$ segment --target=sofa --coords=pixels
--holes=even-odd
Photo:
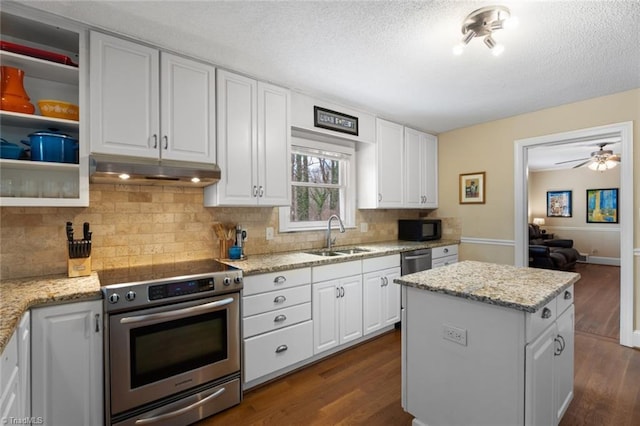
[[[573,240],[567,239],[548,239],[545,233],[541,231],[539,226],[534,224],[529,224],[529,267],[549,269],[562,270],[566,271],[575,269],[575,265],[579,257],[579,252],[573,246]]]

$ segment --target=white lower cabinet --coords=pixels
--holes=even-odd
[[[432,249],[432,269],[439,267],[446,266],[450,264],[458,262],[458,245],[450,245],[448,246],[436,247]]]
[[[45,425],[70,425],[103,425],[103,358],[102,301],[98,300],[50,306],[32,309],[32,416],[43,420]]]
[[[5,347],[0,358],[0,424],[13,424],[30,416],[30,333],[30,320],[29,311],[23,315],[18,326]]]
[[[534,341],[527,344],[525,354],[526,361],[525,420],[525,425],[558,425],[573,398],[574,370],[574,333],[575,311],[573,304],[562,306],[563,301],[572,300],[573,294],[573,286],[544,308],[549,310],[548,318],[551,322]]]
[[[353,276],[336,280],[315,284],[313,286],[314,350],[314,355],[319,353],[358,338],[362,336],[362,276]]]
[[[246,383],[261,377],[294,364],[312,356],[312,322],[309,320],[302,323],[290,326],[279,330],[245,339],[244,343],[245,355],[245,362],[244,379]]]
[[[290,366],[312,356],[313,332],[311,317],[311,268],[304,268],[293,270],[245,277],[242,304],[243,319],[242,324],[244,343],[244,369],[243,380],[245,384]]]
[[[400,320],[400,295],[401,287],[392,281],[400,276],[400,267],[396,265],[400,263],[399,255],[393,255],[380,258],[367,259],[363,260],[363,332],[365,336],[389,325],[393,325]]]

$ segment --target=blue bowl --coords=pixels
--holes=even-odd
[[[22,154],[24,150],[23,148],[15,144],[2,139],[0,146],[0,157],[4,159],[19,159]]]

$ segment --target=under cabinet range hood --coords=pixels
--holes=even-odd
[[[222,172],[217,164],[198,163],[169,160],[158,160],[99,154],[94,154],[89,157],[90,179],[91,183],[112,183],[146,185],[182,186],[203,187],[219,182]]]

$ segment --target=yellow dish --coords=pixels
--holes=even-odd
[[[79,119],[79,108],[78,106],[67,102],[54,100],[38,100],[38,105],[42,116],[78,121]]]

